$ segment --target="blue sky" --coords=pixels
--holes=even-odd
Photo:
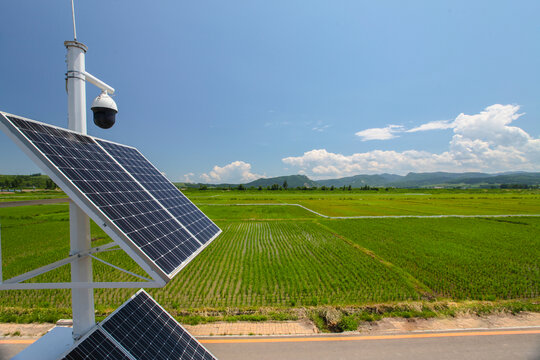
[[[301,173],[317,179],[383,172],[401,174],[430,171],[540,171],[540,32],[539,1],[161,1],[152,3],[139,1],[75,1],[78,39],[89,47],[86,59],[86,70],[115,87],[119,112],[116,125],[110,130],[100,130],[89,121],[88,134],[136,146],[173,181],[246,182],[261,176],[275,176]],[[70,1],[27,1],[1,1],[0,43],[4,52],[0,60],[0,110],[61,126],[68,126],[64,74],[66,70],[64,40],[72,40]],[[1,174],[24,174],[40,171],[4,134],[0,134]],[[99,90],[87,85],[88,106]]]

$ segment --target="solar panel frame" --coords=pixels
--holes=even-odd
[[[167,315],[170,320],[183,331],[183,333],[188,335],[193,340],[209,354],[213,357],[214,360],[218,358],[213,354],[197,340],[173,317],[158,303],[143,289],[141,289],[118,308],[111,313],[107,318],[100,322],[98,326],[106,333],[117,342],[121,344],[119,340],[110,332],[106,329],[107,325],[106,326],[107,322],[111,321],[116,316],[127,306],[134,300],[142,294],[152,301],[163,313]],[[134,355],[133,352],[126,348],[129,353],[135,357],[135,353]]]
[[[104,359],[113,360],[138,360],[124,348],[120,344],[98,325],[94,327],[72,345],[68,350],[58,358],[62,360],[100,360]],[[105,343],[109,350],[102,347]],[[96,334],[101,339],[95,339]],[[122,355],[121,357],[115,355]]]
[[[11,121],[8,117],[14,117],[32,123],[70,133],[90,139],[103,150],[97,141],[101,139],[62,128],[0,111],[0,128],[48,175],[69,197],[76,204],[93,220],[131,257],[154,279],[163,285],[171,279],[194,258],[209,245],[212,241],[203,244],[194,251],[178,266],[172,272],[168,273],[161,268],[143,251],[133,241],[127,234],[123,231],[84,193],[52,161],[15,125]],[[155,199],[142,185],[113,158],[106,151],[105,153],[121,168],[151,197]],[[156,201],[181,227],[185,228],[160,202]]]
[[[101,352],[100,348],[90,349],[85,342],[93,343],[89,339],[97,333],[101,336],[101,343],[106,343],[107,348],[115,347],[116,352],[120,352],[129,359],[136,360],[146,359],[153,355],[152,360],[157,355],[161,355],[162,353],[159,349],[156,354],[155,350],[158,346],[161,348],[167,343],[179,344],[179,342],[174,342],[174,338],[179,339],[183,344],[183,348],[192,350],[187,357],[183,356],[185,351],[179,359],[204,359],[217,360],[217,357],[213,354],[193,336],[144,290],[141,289],[102,321],[94,326],[91,330],[59,357],[63,360],[79,360],[75,355],[91,351]],[[107,325],[108,322],[115,322],[118,324],[116,317],[121,316],[118,320],[128,320],[120,314],[126,307],[131,305],[134,300],[142,300],[145,306],[149,301],[160,311],[159,315],[154,312],[148,314],[152,321],[152,315],[155,315],[152,326],[147,328],[129,327],[127,333],[122,333],[123,338],[118,338],[119,333],[115,330],[124,330],[119,327],[113,328]],[[146,350],[141,354],[140,346],[146,346],[137,342],[137,340],[148,338],[148,335],[156,336],[169,334],[168,338],[159,343],[149,340],[146,349],[154,348],[154,354],[145,354]],[[167,360],[172,352],[170,350]],[[165,316],[167,322],[163,322]],[[85,349],[79,349],[82,345]],[[173,349],[181,349],[182,346]],[[80,357],[80,359],[86,359],[86,357]],[[103,336],[107,341],[103,341]],[[170,337],[172,341],[167,341]],[[74,354],[71,358],[69,354]],[[125,324],[131,325],[131,322]],[[116,360],[115,357],[110,360]],[[196,349],[193,345],[197,345]],[[157,334],[152,331],[157,331]]]

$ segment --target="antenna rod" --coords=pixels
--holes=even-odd
[[[76,28],[75,15],[74,4],[74,0],[71,0],[72,12],[73,25],[74,41],[77,41]]]

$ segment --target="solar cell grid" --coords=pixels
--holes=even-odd
[[[68,353],[63,359],[66,360],[105,360],[103,359],[112,360],[131,360],[131,358],[124,354],[122,350],[115,345],[100,329],[95,329],[91,334]]]
[[[152,194],[178,221],[184,225],[195,238],[204,244],[218,234],[220,229],[203,213],[175,186],[152,165],[137,149],[101,140],[96,141],[131,174],[136,178],[138,182]]]
[[[129,174],[108,154],[91,137],[10,116],[11,121],[58,170],[108,218],[167,275],[173,273],[184,261],[201,247],[201,243],[185,230],[171,214],[142,187],[140,183]]]
[[[186,331],[144,291],[140,291],[137,295],[125,304],[116,312],[101,323],[102,328],[133,356],[138,359],[199,359],[208,360],[216,358],[210,353],[194,338]]]

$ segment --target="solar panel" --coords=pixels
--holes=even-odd
[[[178,359],[211,360],[216,358],[143,290],[139,292],[97,326],[93,333],[87,338],[75,345],[64,358],[68,360],[83,359],[94,359],[91,355],[95,353],[106,355],[98,359],[128,359],[120,355],[128,356],[132,359],[144,359],[163,360]]]
[[[192,219],[181,215],[184,209],[189,212],[191,208],[185,205],[186,201],[194,207],[181,193],[174,198],[159,200],[150,192],[148,182],[142,184],[136,177],[142,178],[139,173],[132,174],[129,169],[136,170],[136,167],[124,167],[101,146],[105,141],[41,123],[12,116],[5,117],[3,113],[0,120],[22,143],[24,147],[32,152],[61,186],[79,206],[84,205],[90,210],[88,214],[110,235],[109,229],[116,235],[113,239],[122,241],[133,252],[129,254],[138,256],[165,280],[169,279],[191,260],[198,252],[222,231],[209,220],[191,222],[191,229],[199,229],[199,224],[211,222],[214,235],[209,239],[210,230],[196,232],[201,238],[201,242],[188,230],[189,221],[182,223],[181,219]],[[167,181],[170,186],[174,186],[160,174],[162,182]],[[147,160],[145,165],[157,171]],[[199,218],[208,219],[200,211]],[[142,157],[136,149],[128,148],[136,152]]]
[[[119,348],[114,342],[109,339],[105,333],[98,328],[94,329],[88,336],[84,338],[73,348],[68,351],[70,352],[61,359],[68,360],[101,360],[105,359],[112,360],[131,360],[132,358],[125,354],[123,349]]]
[[[130,147],[113,143],[107,141],[97,140],[98,143],[130,173],[147,190],[168,210],[172,213],[175,218],[184,225],[197,240],[204,244],[210,240],[219,233],[220,229],[203,213],[175,186],[166,178],[161,173],[158,169],[147,160],[137,149]]]
[[[145,292],[141,289],[131,300],[126,303],[101,324],[102,328],[137,359],[216,359],[213,355],[193,337],[170,315]]]

